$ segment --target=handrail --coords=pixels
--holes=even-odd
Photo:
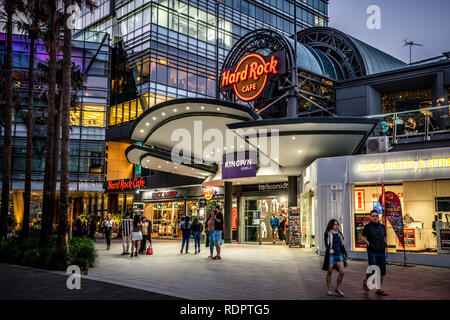
[[[377,115],[370,115],[365,117],[368,118],[376,118],[380,117],[382,118],[386,117],[391,116],[402,114],[407,114],[417,112],[425,111],[442,109],[450,107],[450,105],[445,105],[447,106],[438,106],[425,108],[412,110],[406,111],[396,112],[383,114]]]

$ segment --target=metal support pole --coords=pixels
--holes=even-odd
[[[287,117],[292,118],[297,117],[298,112],[297,109],[297,92],[296,92],[298,85],[298,76],[297,71],[298,73],[297,62],[297,40],[298,42],[297,33],[297,10],[296,1],[294,1],[294,64],[292,72],[292,89],[290,89],[287,101]]]
[[[219,5],[221,1],[222,0],[216,0],[215,8],[216,22],[216,71],[216,99],[220,99],[219,88],[219,83],[220,79],[219,72]]]
[[[232,189],[232,182],[227,182],[226,180],[224,187],[224,242],[227,243],[231,243],[232,241],[232,196],[233,198]]]

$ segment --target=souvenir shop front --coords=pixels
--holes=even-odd
[[[157,238],[181,238],[181,233],[178,227],[182,217],[190,216],[191,222],[195,217],[203,224],[207,214],[208,208],[217,204],[223,207],[223,188],[219,187],[215,187],[205,188],[201,186],[191,186],[189,187],[183,187],[160,189],[145,190],[140,193],[140,201],[143,205],[143,213],[152,223],[153,228],[152,237]]]
[[[317,159],[308,169],[303,171],[303,193],[314,192],[312,215],[316,218],[315,231],[319,239],[315,242],[323,254],[323,235],[327,223],[331,218],[339,219],[345,238],[345,243],[350,257],[366,259],[366,246],[362,239],[362,230],[369,221],[369,215],[372,210],[378,211],[387,231],[387,253],[388,261],[403,263],[420,264],[450,267],[450,148],[396,152]]]
[[[287,229],[288,203],[288,182],[280,182],[278,183],[270,183],[247,185],[243,185],[240,189],[239,203],[240,209],[239,220],[239,243],[255,243],[259,244],[270,243],[285,243]],[[278,221],[277,227],[273,231],[270,221],[270,217],[276,217]]]

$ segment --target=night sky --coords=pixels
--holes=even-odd
[[[450,51],[450,0],[329,0],[329,26],[345,32],[405,62],[409,62],[409,47],[403,47],[403,40],[407,39],[425,45],[421,47],[413,47],[412,61],[416,61],[437,56],[446,51]],[[381,30],[369,30],[365,24],[369,16],[366,12],[369,5],[378,5],[381,10]]]

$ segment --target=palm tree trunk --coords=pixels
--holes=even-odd
[[[71,73],[72,69],[71,56],[71,39],[72,33],[70,28],[65,24],[64,29],[63,65],[63,69],[62,116],[61,126],[62,128],[61,155],[61,167],[60,190],[60,206],[59,213],[58,236],[57,244],[59,248],[63,248],[67,250],[68,246],[66,238],[68,221],[69,187],[69,149],[70,127],[70,111],[71,89]],[[72,5],[72,1],[68,0],[64,0],[64,7],[67,11],[68,6]],[[68,19],[69,15],[66,11],[66,22]]]
[[[53,145],[52,164],[53,162],[51,182],[52,180],[51,198],[50,202],[54,204],[53,211],[53,215],[59,208],[56,199],[56,190],[58,178],[59,160],[60,147],[61,127],[61,120],[62,98],[61,92],[58,98],[58,103],[55,107],[55,113],[56,111],[55,117],[54,128]]]
[[[53,165],[52,161],[53,157],[53,144],[54,128],[55,106],[56,80],[56,57],[58,42],[58,33],[56,19],[56,0],[49,0],[50,21],[49,26],[50,32],[48,44],[49,58],[48,94],[47,121],[47,130],[45,150],[45,160],[44,185],[42,211],[42,224],[40,234],[40,247],[48,247],[51,238],[53,219],[53,213],[54,203],[51,202],[52,183],[51,178],[53,170]]]
[[[13,9],[5,7],[4,9],[7,11],[7,19],[6,23],[7,37],[6,78],[5,80],[6,84],[5,88],[6,90],[5,94],[6,106],[4,114],[4,135],[3,142],[4,146],[3,153],[3,165],[2,188],[1,200],[0,223],[0,238],[6,237],[7,231],[7,220],[9,205],[10,179],[11,169],[11,138],[12,116],[13,105],[12,98],[12,66],[13,62],[12,45]]]
[[[29,225],[30,213],[31,191],[32,167],[32,133],[34,120],[33,109],[33,105],[34,101],[33,97],[34,77],[35,46],[35,38],[31,36],[30,40],[30,44],[28,78],[28,104],[26,124],[27,130],[26,159],[25,181],[24,204],[24,212],[23,223],[22,227],[21,236],[25,239],[29,237]]]

